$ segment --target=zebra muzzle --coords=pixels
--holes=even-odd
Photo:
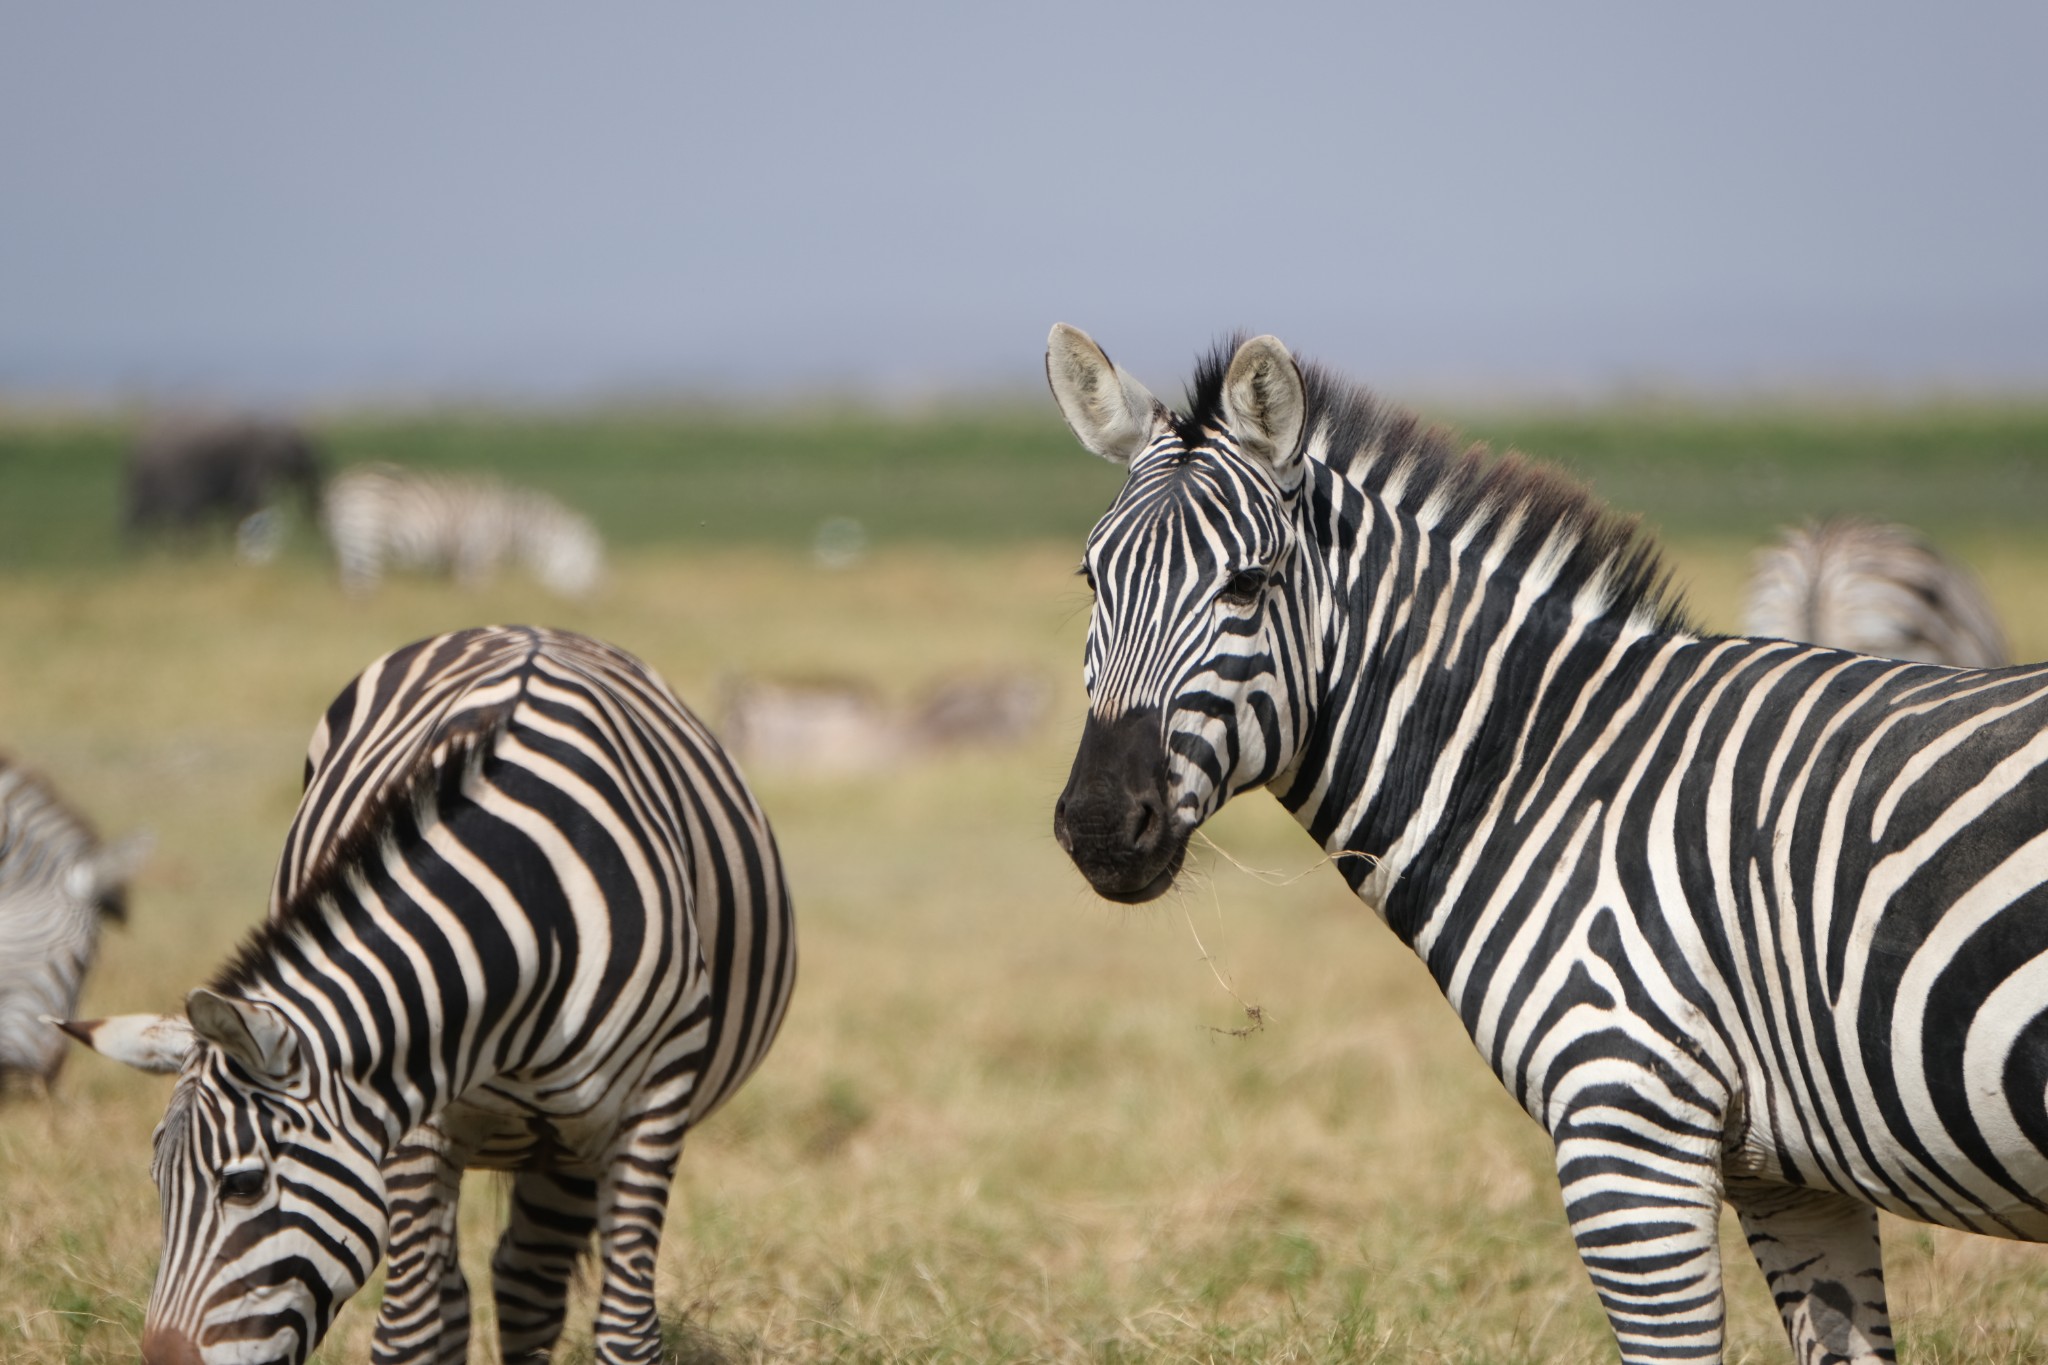
[[[1187,834],[1176,830],[1167,793],[1167,762],[1159,711],[1146,707],[1105,722],[1089,714],[1069,781],[1054,810],[1054,837],[1100,896],[1126,904],[1153,900],[1171,886],[1184,858]]]

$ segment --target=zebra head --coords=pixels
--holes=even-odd
[[[163,1212],[163,1256],[145,1317],[142,1355],[145,1365],[298,1365],[321,1339],[342,1303],[365,1283],[381,1256],[388,1222],[377,1150],[336,1119],[347,1103],[318,1086],[295,1025],[276,1006],[199,988],[188,996],[186,1017],[132,1015],[60,1026],[93,1049],[145,1071],[178,1074],[178,1083],[155,1137],[151,1171]]]
[[[1288,351],[1270,335],[1244,342],[1230,359],[1213,419],[1185,419],[1159,403],[1080,331],[1061,324],[1052,330],[1047,353],[1048,380],[1069,426],[1086,449],[1129,468],[1126,485],[1087,541],[1082,571],[1095,596],[1084,668],[1090,706],[1074,767],[1053,819],[1056,837],[1099,894],[1127,904],[1151,900],[1173,884],[1193,831],[1232,795],[1273,779],[1296,755],[1309,708],[1301,648],[1319,599],[1320,565],[1297,530],[1296,503],[1305,475],[1302,448],[1308,406],[1302,375]]]

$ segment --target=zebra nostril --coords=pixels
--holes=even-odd
[[[1160,827],[1160,804],[1157,799],[1149,796],[1135,798],[1133,816],[1131,822],[1130,847],[1135,850],[1145,850],[1157,841],[1157,833]]]
[[[1053,827],[1056,841],[1063,850],[1071,855],[1073,851],[1073,843],[1066,816],[1067,812],[1067,799],[1063,796],[1056,802],[1054,814]]]

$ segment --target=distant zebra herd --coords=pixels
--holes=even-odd
[[[1466,449],[1262,336],[1221,348],[1201,364],[1184,411],[1161,404],[1080,331],[1059,326],[1048,341],[1050,388],[1078,442],[1128,471],[1122,492],[1085,542],[1087,714],[1053,834],[1102,897],[1142,903],[1174,886],[1195,830],[1234,795],[1265,786],[1332,855],[1355,892],[1419,955],[1508,1091],[1552,1137],[1570,1227],[1626,1362],[1719,1360],[1724,1336],[1718,1213],[1733,1204],[1802,1362],[1892,1360],[1875,1211],[2034,1241],[2048,1232],[2048,666],[2013,668],[1981,587],[1907,530],[1852,522],[1805,526],[1760,555],[1746,605],[1750,637],[1705,634],[1678,605],[1655,547],[1581,489],[1541,466]],[[610,645],[564,631],[494,626],[425,639],[377,658],[340,692],[316,726],[265,920],[177,1015],[74,1016],[101,924],[120,918],[139,843],[103,844],[42,780],[0,762],[0,1072],[47,1092],[61,1058],[50,1023],[108,1057],[178,1077],[154,1149],[165,1245],[140,1344],[148,1365],[302,1362],[387,1256],[374,1359],[454,1365],[467,1357],[471,1296],[455,1258],[456,1196],[465,1167],[513,1172],[491,1286],[506,1360],[550,1358],[577,1258],[596,1240],[598,1361],[656,1359],[655,1255],[683,1137],[752,1074],[780,1030],[795,979],[795,925],[770,824],[721,745],[646,665]],[[394,563],[475,578],[517,560],[559,592],[587,590],[601,553],[589,523],[538,495],[366,466],[327,482],[321,513],[352,591]]]
[[[130,538],[169,533],[188,537],[218,518],[234,523],[238,556],[257,564],[276,557],[284,532],[281,498],[288,490],[301,493],[329,542],[343,589],[355,596],[375,590],[388,568],[438,574],[474,589],[492,580],[502,568],[517,564],[555,595],[573,598],[589,594],[603,578],[603,541],[590,520],[547,493],[511,485],[486,474],[415,471],[390,463],[355,464],[330,477],[313,439],[290,423],[250,420],[211,422],[188,418],[147,429],[129,458],[123,526]]]

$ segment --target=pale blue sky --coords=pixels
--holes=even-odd
[[[2048,387],[2048,5],[1868,3],[1234,4],[360,4],[321,8],[217,3],[52,5],[0,0],[0,392],[278,397],[459,393],[568,398],[623,389],[764,393],[828,386],[901,393],[1033,386],[1048,325],[1075,322],[1164,394],[1214,335],[1248,326],[1383,386],[1601,389],[1625,383]]]

